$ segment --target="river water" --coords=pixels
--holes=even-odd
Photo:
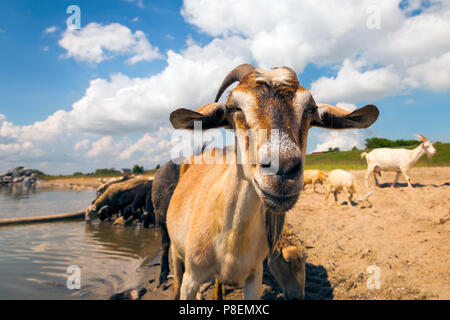
[[[106,299],[116,292],[138,287],[144,280],[148,266],[160,250],[160,233],[153,229],[146,229],[138,225],[123,227],[114,226],[109,222],[100,222],[87,223],[79,220],[19,226],[8,226],[0,227],[0,299]],[[0,186],[0,219],[5,218],[45,215],[76,211],[86,208],[94,198],[94,191],[89,190],[77,191],[61,189],[52,189],[38,188],[30,190]],[[76,266],[80,272],[81,289],[69,289],[66,283],[73,284],[74,268],[69,266]]]

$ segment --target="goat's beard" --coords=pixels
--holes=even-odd
[[[431,160],[433,156],[433,154],[427,153],[427,156],[428,160]]]
[[[284,212],[278,212],[264,207],[265,221],[266,234],[269,250],[269,255],[273,252],[284,226],[285,214]]]

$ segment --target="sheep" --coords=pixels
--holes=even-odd
[[[375,106],[369,105],[351,112],[326,104],[316,104],[310,92],[300,85],[295,72],[287,67],[280,67],[269,70],[257,69],[247,63],[233,69],[224,79],[214,102],[203,106],[194,111],[182,108],[171,112],[170,121],[175,129],[194,129],[196,122],[202,124],[202,129],[222,128],[234,128],[237,141],[222,163],[194,163],[180,178],[171,199],[167,213],[167,227],[170,238],[174,275],[173,289],[175,299],[193,299],[201,284],[216,276],[222,283],[243,286],[245,299],[259,299],[261,293],[264,258],[273,250],[283,226],[285,214],[296,204],[301,192],[308,131],[313,125],[331,129],[369,128],[376,120],[380,112]],[[226,103],[218,102],[223,92],[236,81],[240,82],[230,93]],[[264,139],[263,131],[278,138]],[[256,159],[255,163],[244,160],[246,154],[252,159]],[[272,158],[259,156],[269,154],[268,150],[278,150],[270,154]],[[247,144],[250,138],[256,143]]]
[[[408,172],[423,155],[426,153],[429,159],[437,152],[432,143],[423,135],[413,135],[423,142],[419,146],[414,149],[410,150],[402,148],[402,149],[381,148],[375,149],[370,152],[363,152],[361,155],[361,159],[366,158],[368,166],[365,176],[365,185],[368,189],[368,181],[369,175],[373,172],[375,167],[378,166],[379,170],[379,175],[381,175],[381,171],[395,171],[396,173],[392,187],[395,187],[401,173],[403,173],[409,188],[412,188]],[[379,184],[375,174],[374,175],[375,182],[378,187]]]
[[[307,184],[312,184],[313,186],[313,191],[316,192],[316,183],[320,183],[321,184],[327,179],[328,175],[329,174],[320,170],[305,170],[303,176],[303,189],[304,191]]]
[[[328,205],[328,200],[330,192],[333,192],[334,196],[335,203],[337,206],[341,206],[338,202],[337,193],[340,191],[347,193],[348,199],[347,205],[351,208],[352,202],[352,198],[354,194],[358,194],[359,198],[357,201],[360,202],[367,200],[371,193],[370,191],[365,197],[361,197],[360,193],[359,193],[355,177],[350,173],[341,169],[337,169],[331,171],[329,175],[326,189],[324,201],[325,205]]]

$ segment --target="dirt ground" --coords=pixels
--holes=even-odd
[[[416,168],[411,170],[410,177],[415,189],[408,189],[402,177],[395,189],[390,188],[395,173],[383,173],[380,179],[381,187],[370,187],[372,207],[355,203],[349,209],[345,206],[336,207],[330,194],[328,207],[323,204],[324,193],[322,187],[318,187],[316,193],[308,186],[295,207],[287,215],[287,220],[294,228],[307,250],[306,299],[450,299],[450,167],[441,168]],[[150,268],[149,281],[144,299],[170,299],[172,294],[170,287],[165,290],[156,286],[159,264]],[[275,281],[266,273],[263,295],[263,299],[281,299],[282,295]],[[226,299],[242,299],[242,290],[228,288]],[[370,191],[364,188],[363,171],[353,171],[364,194]],[[381,288],[377,289],[375,279],[378,269]],[[346,197],[342,193],[338,196],[340,203],[346,203]],[[212,298],[212,288],[205,292],[205,298]],[[369,184],[373,186],[373,177]]]

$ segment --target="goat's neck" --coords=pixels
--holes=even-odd
[[[425,153],[425,152],[422,146],[423,145],[422,142],[419,146],[409,152],[411,152],[411,162],[412,160],[411,166],[415,164]]]
[[[253,227],[247,222],[252,221],[260,215],[262,215],[262,202],[255,189],[254,184],[244,178],[242,167],[236,164],[231,164],[229,170],[226,183],[227,185],[225,191],[226,195],[232,195],[228,200],[227,206],[231,207],[231,210],[226,210],[225,224],[225,228],[229,230],[233,229],[236,231],[244,231],[241,229],[248,227]]]

